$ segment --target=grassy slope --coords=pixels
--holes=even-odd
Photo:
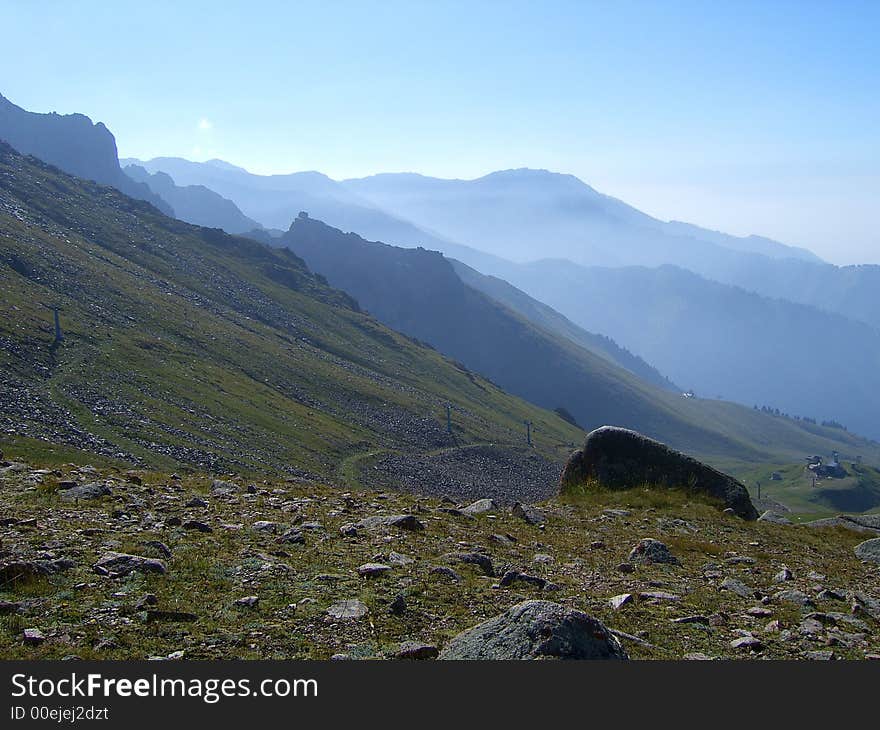
[[[244,493],[245,479],[234,497],[212,497],[205,475],[186,476],[179,482],[165,474],[139,472],[140,486],[117,469],[85,474],[65,466],[52,473],[25,471],[0,475],[0,516],[14,521],[0,526],[3,548],[17,559],[33,559],[46,550],[75,562],[73,569],[47,578],[0,586],[0,599],[23,604],[18,612],[0,616],[0,658],[138,659],[184,651],[184,658],[327,658],[340,651],[356,658],[392,656],[400,641],[412,640],[444,646],[453,635],[528,598],[549,599],[594,614],[611,628],[638,636],[643,643],[623,640],[632,658],[680,659],[691,651],[724,658],[802,658],[806,651],[830,648],[840,658],[859,658],[880,651],[880,625],[860,612],[851,627],[843,618],[814,636],[801,634],[798,627],[808,611],[849,613],[849,603],[818,595],[822,585],[843,593],[856,589],[878,598],[878,566],[859,562],[852,549],[867,536],[836,528],[814,529],[742,522],[674,490],[598,491],[545,504],[546,528],[531,526],[502,510],[470,520],[448,513],[448,505],[435,499],[371,492],[346,494],[316,483],[256,482],[254,494]],[[94,574],[90,566],[109,549],[162,557],[145,543],[159,539],[171,549],[167,575],[138,575],[115,580]],[[681,566],[642,565],[629,575],[616,569],[642,537],[660,538],[682,562]],[[371,515],[414,512],[427,528],[419,533],[387,528],[343,537],[339,527]],[[56,484],[62,480],[111,480],[114,494],[98,503],[73,504],[60,500]],[[253,528],[257,520],[277,521],[281,530],[298,523],[320,522],[322,528],[304,529],[305,545],[278,544],[275,534]],[[355,568],[395,550],[415,561],[374,579],[360,578]],[[194,613],[195,622],[149,621],[136,605],[147,592],[156,595],[158,610]],[[326,609],[340,599],[359,599],[369,607],[369,617],[358,621],[329,621]],[[559,587],[551,593],[520,582],[502,589],[496,583],[508,568],[542,577]],[[447,553],[476,550],[491,558],[496,577],[444,557]],[[742,629],[753,630],[765,645],[757,655],[730,647]],[[719,589],[726,576],[768,596],[768,604]],[[772,596],[786,587],[804,591],[817,603],[805,610]],[[22,629],[39,628],[48,639],[37,647],[22,644]],[[172,518],[204,521],[214,531],[205,533],[174,526]],[[608,605],[609,597],[631,592],[635,599],[617,612]],[[678,595],[675,601],[638,600],[639,593],[660,591]],[[462,578],[458,583],[430,572],[437,564],[452,567]],[[255,594],[260,602],[255,609],[235,607],[235,600]],[[389,603],[402,594],[407,608],[400,616],[390,613]],[[795,578],[781,585],[772,578],[785,565]],[[208,502],[208,507],[184,506],[197,494]],[[687,616],[705,616],[694,623],[672,623]],[[775,619],[790,638],[766,626]],[[630,514],[608,515],[606,508],[628,509]],[[756,617],[745,612],[758,607],[766,613]]]
[[[69,410],[84,429],[106,439],[117,451],[165,468],[185,464],[250,471],[272,471],[291,465],[306,471],[332,475],[339,461],[355,452],[398,447],[418,450],[443,439],[444,401],[453,402],[457,443],[520,443],[523,419],[537,423],[536,444],[541,454],[558,459],[580,433],[552,414],[533,407],[349,307],[347,298],[310,274],[295,256],[250,241],[175,221],[108,188],[81,181],[3,147],[0,151],[0,372],[16,377]],[[66,341],[56,350],[52,347],[51,314],[42,303],[60,304]]]

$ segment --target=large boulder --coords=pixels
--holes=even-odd
[[[758,515],[745,487],[737,480],[695,459],[634,431],[616,427],[604,426],[589,433],[583,448],[573,453],[564,468],[560,481],[562,490],[566,491],[587,484],[594,483],[610,489],[626,489],[646,485],[671,488],[682,488],[707,495],[720,501],[725,508],[730,508],[743,519],[756,520]]]
[[[453,638],[440,654],[440,660],[514,660],[537,659],[628,659],[626,653],[618,640],[600,621],[585,613],[549,601],[531,600],[517,604],[504,613],[459,634]]]

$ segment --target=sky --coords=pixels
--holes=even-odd
[[[653,2],[451,0],[276,2],[248,1],[127,2],[0,0],[0,93],[30,111],[82,112],[112,129],[122,157],[179,156],[197,160],[220,158],[261,174],[316,169],[338,179],[400,170],[442,177],[473,178],[501,168],[536,167],[574,174],[595,188],[665,220],[682,220],[739,235],[755,233],[809,248],[833,263],[880,263],[880,228],[876,223],[880,186],[880,58],[876,48],[880,2],[848,0]]]

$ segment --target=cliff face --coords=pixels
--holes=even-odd
[[[145,185],[134,181],[124,174],[119,165],[115,138],[102,122],[94,124],[87,116],[80,114],[60,115],[56,113],[42,114],[25,111],[0,95],[0,140],[4,140],[20,153],[32,155],[70,174],[116,188],[130,197],[147,201],[169,216],[173,214],[171,207]]]

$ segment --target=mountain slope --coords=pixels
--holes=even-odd
[[[314,270],[326,276],[331,284],[347,291],[383,322],[431,344],[509,390],[548,408],[565,406],[586,429],[608,422],[632,427],[729,468],[737,463],[760,462],[785,454],[781,460],[801,458],[803,450],[814,447],[824,454],[833,441],[849,453],[865,449],[876,457],[876,450],[864,440],[835,429],[814,428],[731,404],[682,399],[679,395],[650,385],[564,337],[546,331],[463,283],[452,264],[438,253],[421,249],[405,249],[365,241],[354,234],[345,234],[311,218],[299,218],[277,243],[288,246]]]
[[[55,113],[41,114],[26,111],[0,95],[0,141],[4,141],[23,154],[30,154],[75,176],[112,186],[134,198],[148,201],[164,213],[172,216],[173,210],[146,186],[132,180],[123,173],[119,165],[115,140],[111,132],[100,122],[93,125],[89,118],[81,114],[59,115]]]
[[[260,472],[310,473],[357,486],[366,460],[384,454],[420,455],[427,468],[442,461],[451,494],[469,467],[461,450],[487,443],[496,445],[485,459],[515,473],[509,494],[521,497],[552,488],[557,468],[581,433],[561,419],[509,395],[460,366],[390,330],[358,311],[348,296],[329,287],[290,252],[167,218],[151,207],[105,187],[74,178],[2,145],[0,149],[0,380],[7,398],[0,416],[0,433],[28,436],[146,464]],[[64,341],[53,342],[51,313],[42,304],[60,305]],[[536,423],[535,449],[524,449],[523,419]],[[445,431],[445,402],[452,403],[453,434]],[[386,486],[396,485],[395,474],[387,474]]]
[[[527,261],[542,257],[566,258],[581,264],[622,265],[655,265],[673,263],[685,266],[691,257],[732,260],[751,255],[819,260],[809,252],[757,237],[741,239],[690,226],[664,223],[612,197],[600,193],[573,176],[541,170],[521,169],[496,172],[474,180],[445,180],[410,174],[384,174],[343,182],[346,188],[380,207],[438,235],[514,261]]]
[[[874,414],[880,406],[880,334],[868,326],[822,310],[759,295],[715,282],[675,267],[626,267],[615,269],[576,266],[570,262],[548,260],[522,265],[499,263],[496,258],[494,272],[589,330],[601,326],[606,334],[656,366],[677,383],[707,397],[721,396],[749,405],[769,406],[791,414],[844,423],[851,430],[880,439],[880,431]]]
[[[473,268],[454,259],[450,262],[463,282],[516,312],[534,324],[547,331],[566,338],[589,351],[603,356],[647,382],[658,387],[681,392],[678,387],[653,367],[606,336],[586,331],[550,307],[534,299],[502,279],[482,274]]]
[[[239,234],[259,228],[259,224],[242,213],[234,203],[203,186],[194,185],[178,186],[170,176],[161,172],[151,174],[137,165],[127,165],[123,172],[136,182],[145,184],[172,207],[177,218],[186,222],[202,226],[220,228],[230,234]]]

